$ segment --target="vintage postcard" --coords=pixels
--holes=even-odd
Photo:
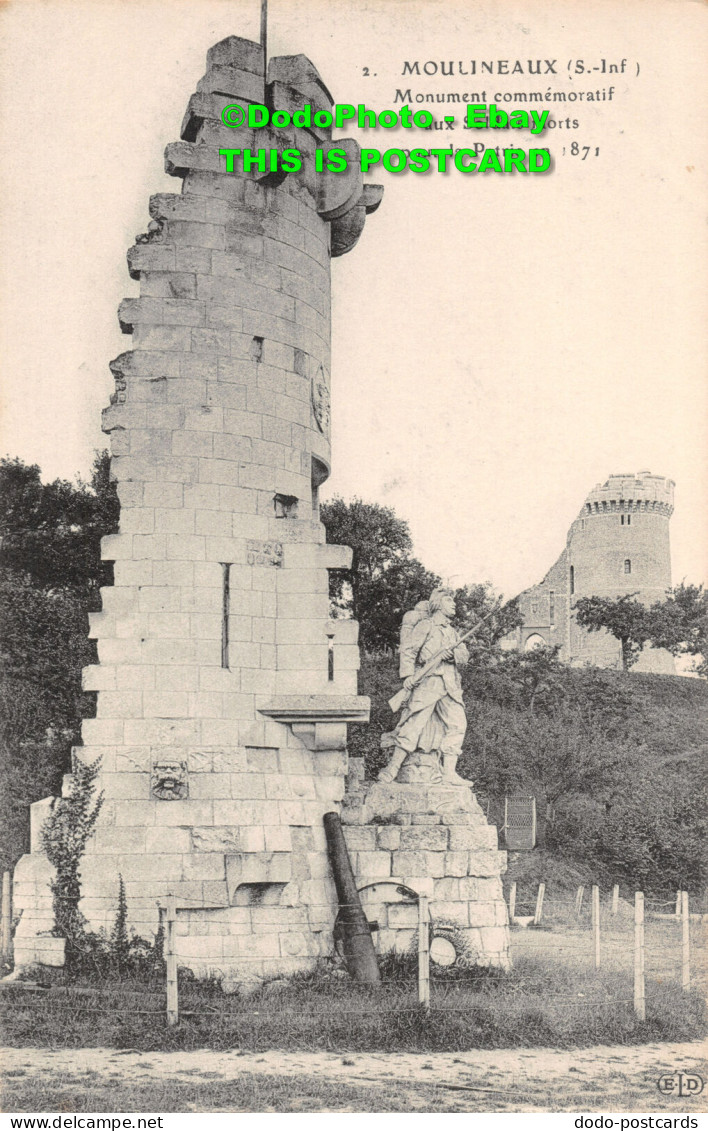
[[[2,6],[2,543],[2,927],[3,1111],[26,1118],[131,1113],[140,1128],[229,1113],[477,1113],[486,1120],[553,1117],[570,1127],[696,1127],[705,1103],[705,876],[707,388],[708,9],[694,0],[480,0],[232,0],[12,0]]]

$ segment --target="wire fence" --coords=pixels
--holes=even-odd
[[[229,936],[228,921],[234,909],[178,906],[172,898],[159,911],[159,928],[164,938],[162,971],[152,985],[124,982],[96,987],[27,985],[21,982],[1,983],[0,1013],[31,997],[33,1005],[55,1014],[151,1017],[170,1028],[183,1019],[219,1017],[241,1021],[278,1014],[292,1018],[345,1017],[399,1013],[470,1014],[479,1004],[479,986],[467,976],[474,961],[457,955],[449,966],[435,960],[436,923],[431,917],[427,898],[408,899],[411,940],[406,954],[380,957],[379,977],[373,984],[354,984],[347,974],[340,944],[339,955],[325,967],[316,954],[270,955],[261,952],[259,935],[250,933],[249,915],[264,913],[273,932],[299,930],[307,938],[309,914],[328,924],[345,922],[354,905],[310,907],[252,906],[242,911],[241,935]],[[543,1000],[569,1010],[602,1011],[630,1006],[639,1021],[646,1018],[646,981],[672,980],[688,991],[697,970],[702,971],[707,963],[703,916],[691,913],[688,894],[682,891],[673,899],[647,899],[638,891],[632,900],[620,899],[617,887],[602,894],[598,886],[578,890],[574,897],[547,897],[544,883],[533,891],[510,890],[511,957],[514,963],[542,958],[555,971],[555,989],[544,989]],[[223,976],[226,968],[238,968],[242,994],[211,993],[184,975],[184,967]],[[130,921],[136,931],[154,935],[157,923],[155,916]],[[525,987],[516,985],[513,992],[523,1001]],[[600,972],[622,976],[602,982]],[[529,998],[539,991],[531,986]],[[596,983],[587,977],[597,973]]]

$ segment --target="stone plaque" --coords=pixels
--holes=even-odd
[[[252,539],[247,540],[247,563],[250,565],[263,565],[277,567],[282,566],[283,554],[283,548],[282,543],[275,541],[263,541]]]

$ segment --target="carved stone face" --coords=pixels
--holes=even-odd
[[[440,608],[442,613],[446,616],[450,618],[455,616],[456,609],[454,597],[451,595],[445,595],[441,601]]]
[[[154,763],[152,768],[151,783],[151,792],[154,797],[165,800],[185,799],[188,795],[187,767],[186,762],[166,759]]]

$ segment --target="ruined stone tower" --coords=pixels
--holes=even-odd
[[[117,876],[123,875],[131,920],[144,935],[157,920],[157,901],[173,893],[179,906],[199,908],[211,923],[183,948],[192,960],[227,969],[239,958],[312,957],[332,944],[319,942],[332,899],[321,816],[344,797],[347,722],[368,719],[368,700],[357,696],[357,625],[328,619],[328,569],[349,566],[351,550],[325,544],[317,494],[330,469],[330,259],[351,249],[383,190],[363,185],[356,159],[344,174],[315,173],[314,150],[330,145],[330,130],[255,132],[222,125],[223,106],[253,102],[279,109],[331,109],[332,99],[314,67],[304,56],[273,58],[265,78],[262,46],[231,36],[214,46],[182,123],[181,140],[166,147],[166,172],[182,179],[182,193],[152,196],[150,228],[127,253],[130,276],[140,280],[140,297],[123,301],[118,316],[134,347],[110,363],[117,389],[104,418],[121,505],[120,532],[103,540],[103,559],[114,562],[114,586],[102,590],[103,610],[90,619],[100,662],[84,672],[84,687],[97,692],[96,718],[84,720],[77,758],[101,761],[100,785],[106,801],[82,867],[82,910],[93,927],[109,927],[115,913]],[[38,832],[49,803],[35,806],[33,852],[16,869],[16,907],[24,913],[16,942],[17,961],[48,953],[59,941],[34,937],[50,925],[46,861],[38,853]],[[299,174],[227,173],[219,148],[281,148],[295,145],[305,158]],[[271,907],[289,884],[288,906]]]
[[[224,106],[251,102],[277,109],[331,109],[332,99],[313,65],[303,55],[270,59],[266,81],[262,46],[231,36],[209,50],[207,71],[189,102],[179,140],[166,149],[166,170],[183,181],[181,194],[159,194],[150,199],[151,224],[127,255],[129,270],[141,294],[120,304],[119,320],[133,347],[110,363],[117,389],[104,416],[121,505],[119,532],[103,541],[103,558],[114,563],[114,584],[102,590],[103,610],[90,619],[100,662],[84,671],[84,688],[96,692],[96,717],[84,721],[76,759],[100,760],[105,804],[81,865],[82,911],[93,930],[112,927],[120,877],[124,880],[130,926],[147,938],[158,928],[158,904],[173,896],[179,910],[178,959],[197,973],[217,972],[236,981],[303,967],[332,952],[337,902],[326,851],[322,814],[346,805],[347,835],[357,878],[378,910],[380,948],[410,944],[419,893],[430,895],[432,915],[465,933],[466,952],[486,961],[507,962],[507,919],[499,877],[505,859],[468,786],[436,793],[403,786],[393,798],[365,790],[361,765],[348,769],[347,724],[368,721],[369,702],[357,694],[357,624],[328,618],[328,570],[349,568],[351,550],[326,544],[317,495],[330,470],[330,258],[351,250],[381,198],[381,187],[362,184],[356,142],[340,141],[350,160],[346,172],[316,172],[315,151],[332,145],[329,129],[252,131],[222,125]],[[15,871],[16,963],[62,961],[63,940],[51,937],[50,866],[40,850],[39,831],[54,799],[32,806],[32,854],[22,858]],[[304,160],[299,172],[228,172],[220,149],[298,149]]]
[[[603,667],[621,667],[620,643],[607,632],[591,633],[577,625],[572,613],[574,603],[580,596],[596,596],[614,598],[633,593],[647,605],[663,599],[671,584],[669,521],[673,511],[674,481],[642,470],[636,475],[613,475],[589,493],[577,518],[570,527],[565,550],[540,584],[522,593],[519,600],[524,625],[506,638],[506,645],[529,648],[538,643],[561,645],[560,658],[575,665],[593,664]],[[633,670],[673,674],[674,660],[666,650],[645,648]]]

